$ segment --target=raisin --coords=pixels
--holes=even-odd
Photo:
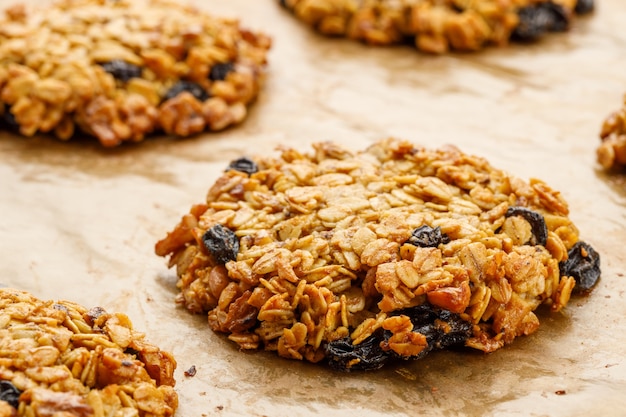
[[[137,78],[141,77],[142,72],[142,68],[136,65],[127,62],[122,60],[116,59],[100,64],[104,70],[112,75],[117,79],[126,82],[133,78]]]
[[[512,39],[522,41],[533,41],[537,39],[546,32],[553,31],[565,31],[569,26],[569,17],[564,7],[558,4],[551,2],[547,2],[521,8],[518,12],[519,23],[511,35]]]
[[[236,260],[237,254],[239,250],[239,242],[234,232],[220,224],[216,224],[205,232],[202,238],[205,247],[208,251],[219,264],[226,264],[227,262]]]
[[[580,14],[585,14],[590,13],[594,10],[595,6],[594,4],[594,0],[578,0],[574,9],[575,13]]]
[[[472,324],[462,319],[459,315],[443,309],[438,309],[429,304],[423,304],[418,306],[394,312],[394,315],[404,315],[409,317],[413,326],[413,331],[425,335],[428,346],[417,355],[409,357],[403,356],[398,356],[404,359],[420,359],[431,351],[456,346],[463,345],[468,338],[472,336]],[[385,339],[391,336],[391,332],[385,332]]]
[[[211,67],[209,74],[209,79],[213,81],[224,80],[228,74],[234,70],[234,63],[217,63]]]
[[[435,328],[437,329],[438,337],[435,343],[435,348],[440,349],[444,349],[450,347],[464,345],[468,338],[472,336],[472,324],[462,319],[458,314],[445,310],[440,310],[438,318],[435,322]]]
[[[9,109],[5,109],[5,110],[2,116],[2,122],[8,129],[9,130],[15,132],[19,132],[20,126],[17,122],[14,115],[13,114]]]
[[[124,350],[124,354],[126,354],[134,357],[138,357],[138,356],[141,352],[137,350],[130,347],[128,347]]]
[[[250,175],[254,173],[258,172],[258,167],[255,162],[248,158],[244,157],[231,161],[229,165],[225,171],[233,170],[242,172],[246,173]]]
[[[350,336],[326,344],[325,351],[330,368],[344,371],[361,370],[375,370],[380,368],[391,359],[418,360],[433,350],[463,345],[472,335],[472,324],[462,319],[459,315],[443,309],[436,308],[429,304],[423,304],[418,306],[393,312],[393,315],[407,315],[414,327],[412,331],[425,335],[428,346],[417,355],[411,356],[402,356],[390,351],[384,350],[381,344],[390,338],[392,334],[390,331],[379,329],[357,346],[353,345]]]
[[[551,2],[547,2],[540,5],[551,15],[551,23],[547,30],[554,32],[561,32],[566,31],[569,27],[570,22],[569,15],[567,11],[562,5]]]
[[[533,236],[530,241],[530,244],[545,246],[546,242],[547,242],[548,232],[544,217],[538,213],[520,206],[509,207],[504,217],[520,216],[530,223]]]
[[[194,82],[181,80],[172,86],[166,93],[163,99],[165,101],[173,98],[177,96],[181,93],[186,91],[192,94],[196,99],[200,101],[206,101],[211,96],[206,92],[202,86]]]
[[[0,381],[0,400],[4,401],[11,405],[13,408],[17,409],[19,404],[19,396],[21,395],[21,391],[16,388],[10,381]]]
[[[423,225],[413,230],[411,237],[405,242],[415,246],[422,247],[436,247],[443,243],[444,244],[449,243],[450,239],[445,233],[442,233],[440,227],[433,228],[427,225]]]
[[[600,264],[600,256],[590,245],[582,241],[577,241],[568,252],[568,259],[559,264],[560,272],[562,276],[572,276],[577,281],[573,291],[580,292],[586,292],[591,290],[597,283],[601,275]]]
[[[339,339],[328,343],[325,348],[326,357],[328,358],[328,364],[332,369],[349,372],[354,370],[363,371],[380,369],[387,361],[390,357],[390,353],[384,351],[379,345],[382,340],[380,331],[377,331],[357,345],[353,345],[350,337]]]
[[[465,8],[462,6],[453,2],[451,5],[451,7],[454,12],[459,14],[465,12]]]

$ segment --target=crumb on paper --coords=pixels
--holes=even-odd
[[[184,375],[187,377],[191,377],[195,376],[197,371],[195,365],[192,365],[190,368],[184,371]]]

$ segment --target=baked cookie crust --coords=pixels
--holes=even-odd
[[[64,301],[42,301],[23,291],[4,288],[0,290],[0,416],[44,417],[49,416],[111,416],[168,417],[173,416],[178,405],[178,397],[173,388],[176,362],[170,353],[161,350],[144,339],[144,334],[134,330],[128,317],[120,313],[110,314],[98,307],[87,309],[75,303]]]
[[[20,4],[7,8],[0,20],[0,113],[5,125],[26,136],[48,132],[65,141],[79,131],[95,136],[105,147],[115,146],[125,141],[140,141],[153,132],[164,132],[171,135],[187,136],[206,131],[218,131],[243,121],[250,105],[257,96],[261,87],[271,41],[268,36],[241,28],[237,20],[221,19],[175,1],[167,0],[60,0],[50,6],[28,8]]]
[[[386,45],[412,42],[419,51],[437,54],[445,53],[452,50],[465,51],[477,51],[488,45],[506,45],[510,40],[529,41],[536,40],[547,32],[564,31],[568,29],[574,15],[588,13],[594,9],[594,0],[375,0],[279,0],[280,4],[292,12],[298,18],[325,35],[345,37],[374,45]]]
[[[600,134],[601,143],[596,150],[597,160],[604,169],[618,171],[623,170],[626,166],[626,94],[623,100],[622,107],[608,116],[603,122]]]
[[[600,258],[591,246],[579,240],[578,230],[568,217],[569,209],[561,194],[536,178],[527,182],[492,167],[485,159],[464,154],[454,146],[432,151],[402,140],[388,139],[355,154],[330,142],[318,143],[309,155],[284,147],[279,157],[234,160],[210,189],[205,202],[194,206],[168,235],[155,245],[156,254],[169,257],[169,267],[176,267],[179,291],[176,301],[194,313],[206,313],[212,330],[223,333],[243,349],[271,349],[283,357],[314,362],[324,361],[341,370],[376,369],[392,359],[418,359],[433,350],[461,345],[491,353],[520,336],[533,333],[540,325],[535,310],[545,304],[555,313],[565,307],[573,291],[589,291],[600,277]]]

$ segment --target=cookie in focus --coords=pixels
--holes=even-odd
[[[590,245],[580,240],[578,229],[568,217],[569,209],[562,195],[537,178],[527,182],[491,166],[485,159],[465,154],[454,146],[431,150],[403,141],[390,139],[378,142],[361,152],[352,152],[330,142],[318,143],[309,154],[283,147],[276,158],[242,158],[232,162],[209,190],[205,201],[194,206],[155,248],[157,255],[169,257],[169,266],[176,268],[179,292],[176,301],[193,313],[207,314],[211,330],[225,334],[242,348],[276,351],[281,357],[325,363],[340,370],[375,370],[393,359],[419,359],[431,351],[460,345],[490,353],[512,342],[516,337],[535,333],[540,323],[535,311],[543,305],[555,313],[566,307],[573,292],[590,292],[600,277],[600,256]]]

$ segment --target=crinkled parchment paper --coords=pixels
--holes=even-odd
[[[222,16],[240,17],[245,26],[271,34],[274,40],[266,86],[245,124],[224,132],[182,140],[159,138],[114,149],[103,149],[89,140],[62,143],[44,136],[26,139],[5,132],[0,139],[0,283],[28,290],[40,298],[63,299],[128,313],[136,328],[146,332],[149,340],[174,353],[178,361],[177,387],[181,402],[177,416],[406,416],[626,416],[626,251],[626,188],[624,176],[609,176],[599,171],[595,156],[601,120],[619,106],[626,89],[626,3],[622,0],[600,0],[594,16],[577,20],[569,33],[547,36],[541,43],[489,49],[477,54],[426,56],[408,47],[376,49],[348,41],[320,37],[279,8],[275,0],[196,1],[199,6]],[[192,204],[200,201],[229,160],[244,154],[270,154],[279,143],[308,151],[312,142],[333,139],[356,151],[385,136],[401,137],[432,148],[451,143],[524,179],[539,177],[565,196],[582,239],[593,245],[602,257],[602,279],[590,297],[574,299],[562,314],[540,313],[541,327],[536,333],[488,356],[474,351],[438,352],[418,362],[403,363],[378,372],[341,374],[313,365],[278,358],[269,353],[242,353],[225,338],[210,331],[203,316],[193,316],[175,306],[175,274],[153,252],[154,243],[165,235]],[[188,378],[183,372],[194,364],[198,373]]]

